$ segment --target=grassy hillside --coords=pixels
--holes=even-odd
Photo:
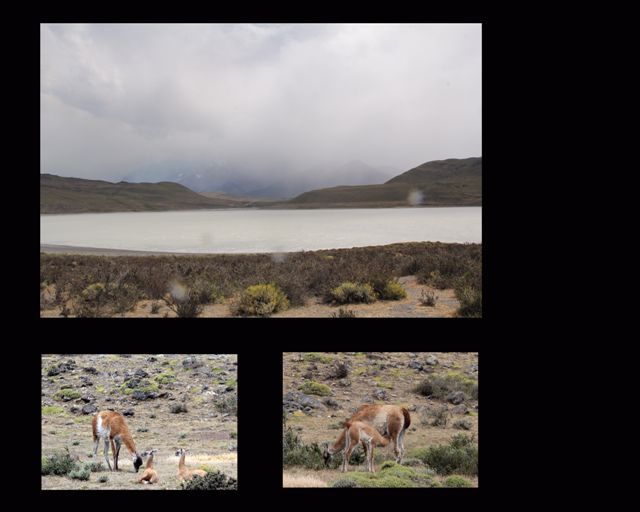
[[[345,186],[314,190],[304,193],[289,201],[290,207],[389,207],[421,204],[425,206],[482,206],[482,157],[478,158],[456,159],[428,162],[395,177],[383,184],[362,186]]]
[[[283,353],[283,486],[288,487],[457,487],[478,485],[478,353],[438,353],[345,352],[341,353]],[[376,474],[367,475],[362,453],[353,453],[347,473],[340,473],[341,453],[333,456],[327,464],[322,457],[322,443],[335,441],[341,432],[343,422],[352,415],[359,406],[366,404],[390,404],[405,407],[410,411],[411,423],[405,435],[405,457],[400,466],[395,464],[392,444],[374,449]]]
[[[54,213],[113,212],[118,211],[155,211],[215,208],[237,206],[238,202],[220,198],[208,198],[196,193],[181,185],[169,182],[153,183],[129,183],[125,182],[115,183],[104,181],[62,177],[49,174],[41,174],[40,185],[40,210],[41,214]]]
[[[218,470],[237,479],[237,356],[232,354],[63,354],[43,354],[41,376],[42,489],[106,489],[129,490],[179,489],[177,448],[189,449],[185,462],[190,469],[203,468],[210,472]],[[131,457],[124,445],[120,453],[118,472],[108,470],[104,458],[103,445],[99,445],[98,456],[93,457],[92,418],[95,412],[108,409],[115,410],[123,414],[138,452],[155,449],[155,468],[159,477],[159,483],[148,485],[136,483],[134,478],[140,478],[145,466],[135,473]],[[95,465],[87,480],[76,478],[59,470],[51,473],[51,457],[66,458],[68,453],[72,462],[81,468]],[[109,462],[113,465],[111,450]],[[53,467],[60,469],[60,462]]]

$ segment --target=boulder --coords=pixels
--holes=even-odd
[[[417,361],[416,362],[415,360],[408,363],[408,367],[419,371],[423,369],[423,365]]]
[[[149,374],[145,371],[142,369],[137,369],[134,374],[134,377],[138,379],[142,379],[148,377]]]
[[[97,408],[95,405],[91,404],[88,404],[82,407],[82,414],[86,415],[95,413],[96,411],[97,413]]]
[[[203,366],[203,363],[195,356],[190,356],[184,359],[183,358],[182,364],[184,368],[189,369],[199,368],[199,367]]]
[[[435,356],[431,355],[430,355],[426,358],[425,362],[428,366],[429,365],[433,366],[438,365],[439,361],[438,360]]]
[[[135,412],[133,409],[126,409],[122,411],[123,416],[134,416]]]

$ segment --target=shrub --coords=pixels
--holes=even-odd
[[[472,426],[472,424],[470,420],[464,419],[459,419],[453,423],[453,428],[463,430],[470,430]]]
[[[98,479],[97,481],[101,483],[105,483],[108,482],[108,476],[106,475],[101,475]]]
[[[59,476],[68,474],[76,467],[76,461],[72,458],[67,448],[66,452],[57,452],[49,457],[42,457],[42,467],[41,469],[42,475],[57,475]]]
[[[75,399],[81,398],[81,394],[78,390],[68,389],[63,389],[57,392],[53,397],[59,400],[68,401]]]
[[[478,469],[478,451],[477,447],[473,441],[473,437],[468,437],[461,434],[454,436],[448,445],[439,445],[417,450],[411,455],[420,459],[439,474],[446,475],[457,473],[468,475],[477,475]]]
[[[372,284],[377,297],[381,300],[400,300],[407,297],[407,293],[400,283],[395,280],[388,280],[384,281],[374,281]]]
[[[449,477],[444,481],[445,487],[456,488],[466,488],[473,487],[472,483],[460,476],[455,475]]]
[[[269,284],[261,284],[250,286],[244,290],[235,309],[235,314],[245,316],[268,316],[274,313],[288,309],[289,305],[289,301],[285,295],[274,283]]]
[[[349,369],[348,365],[344,362],[337,362],[334,366],[330,372],[328,377],[332,379],[342,379],[348,377],[349,373]]]
[[[309,381],[302,384],[298,387],[299,390],[306,394],[316,395],[321,396],[327,396],[331,394],[331,388],[324,384],[313,381]]]
[[[338,314],[334,313],[332,313],[332,317],[335,318],[355,318],[356,316],[355,312],[346,308],[340,308]]]
[[[70,472],[69,472],[68,476],[72,479],[83,480],[89,480],[91,472],[90,467],[85,464],[80,466],[76,466],[76,468]]]
[[[431,422],[431,426],[439,426],[445,428],[447,425],[450,414],[447,406],[446,405],[432,411],[431,410],[431,415],[433,418]]]
[[[186,405],[187,404],[181,403],[177,404],[172,404],[170,407],[170,412],[175,414],[182,413],[187,413],[188,411]]]
[[[436,303],[439,298],[439,297],[435,295],[435,293],[431,291],[427,291],[423,290],[421,293],[420,303],[424,306],[433,307],[435,307]]]
[[[153,314],[157,314],[159,312],[160,304],[156,301],[154,301],[151,305],[151,311],[149,311]]]
[[[86,463],[86,465],[90,470],[92,472],[99,472],[104,470],[104,467],[102,462],[89,462],[91,463]]]
[[[456,391],[462,391],[476,400],[478,399],[478,386],[477,382],[455,374],[450,375],[430,377],[422,381],[414,387],[414,392],[427,397],[431,397],[442,400],[450,393]]]
[[[191,318],[196,317],[201,313],[203,309],[199,301],[197,295],[189,289],[182,298],[177,298],[170,294],[169,296],[164,298],[167,305],[171,310],[175,312],[178,317],[183,318]]]
[[[351,282],[345,282],[330,291],[330,301],[339,304],[362,303],[372,303],[376,301],[376,295],[372,286],[368,283],[363,284]]]
[[[237,415],[237,394],[230,394],[219,400],[215,404],[216,409],[220,412],[225,413]]]
[[[237,480],[224,474],[219,471],[214,471],[206,474],[206,477],[195,476],[191,480],[181,483],[181,490],[237,490]]]
[[[456,290],[456,295],[460,303],[460,307],[458,311],[458,316],[465,317],[482,317],[482,291],[479,289],[468,287],[463,287]]]

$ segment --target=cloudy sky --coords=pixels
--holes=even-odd
[[[205,166],[214,162],[262,170],[276,165],[298,173],[326,162],[343,163],[353,160],[405,170],[430,160],[481,156],[481,25],[304,24],[140,25],[127,24],[67,25],[41,25],[41,171],[70,176],[118,180],[136,170],[180,161],[181,165]]]

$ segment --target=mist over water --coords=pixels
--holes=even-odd
[[[213,210],[158,212],[134,212],[55,215],[41,215],[41,244],[147,251],[197,253],[244,253],[275,252],[277,258],[285,259],[281,253],[294,251],[357,247],[404,242],[435,241],[454,243],[482,243],[481,207],[458,207],[451,208],[320,209],[310,210]]]

